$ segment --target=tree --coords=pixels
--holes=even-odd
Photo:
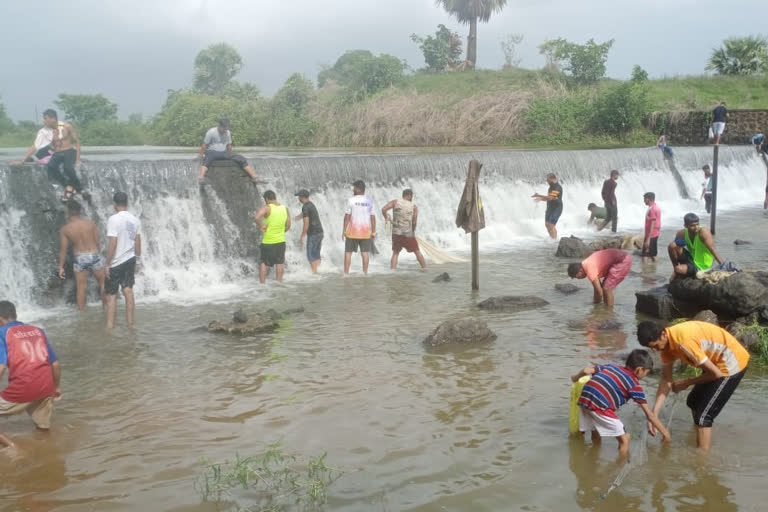
[[[242,59],[239,53],[231,46],[225,43],[218,43],[200,51],[194,61],[194,80],[193,85],[195,90],[204,94],[215,95],[223,92],[226,87],[242,68]]]
[[[84,125],[92,121],[107,120],[117,120],[118,105],[112,102],[100,94],[94,95],[68,94],[60,93],[54,103],[59,109],[63,110],[67,119],[76,124]]]
[[[6,112],[4,104],[0,101],[0,135],[1,135],[9,131],[14,127],[14,123],[8,116]]]
[[[721,47],[713,50],[706,69],[712,70],[721,75],[750,75],[768,72],[768,42],[765,37],[755,36],[748,36],[741,38],[732,38],[726,39]]]
[[[631,82],[638,84],[643,83],[648,81],[649,77],[647,72],[643,68],[638,65],[634,65],[631,76]]]
[[[434,36],[429,35],[425,38],[412,33],[411,40],[418,44],[424,56],[425,62],[427,64],[426,71],[435,72],[439,72],[455,68],[460,64],[462,51],[462,41],[458,33],[451,31],[445,25],[440,24]]]
[[[494,14],[500,12],[505,6],[508,0],[436,0],[436,4],[443,7],[446,11],[457,19],[460,23],[469,25],[469,33],[467,41],[466,61],[471,68],[475,68],[477,56],[477,25],[478,21],[485,23],[489,21],[490,17]]]
[[[396,83],[402,80],[407,66],[404,61],[390,55],[384,54],[377,56],[366,50],[355,50],[344,53],[332,67],[324,70],[318,76],[318,83],[321,88],[331,80],[337,83],[344,88],[347,98],[354,101],[362,99]]]
[[[373,53],[368,50],[349,50],[339,57],[336,62],[332,67],[324,69],[318,74],[318,87],[323,88],[330,80],[340,85],[345,85],[350,81],[355,69],[359,67],[363,61],[374,57]]]
[[[604,77],[606,70],[605,63],[607,59],[607,55],[614,43],[614,39],[598,44],[591,38],[583,46],[561,38],[545,41],[539,48],[540,53],[546,56],[548,66],[561,66],[564,71],[568,73],[575,82],[581,84],[593,83]]]
[[[505,63],[502,69],[509,70],[518,67],[522,59],[519,55],[517,49],[523,39],[523,34],[513,33],[508,35],[506,39],[502,40],[500,44],[505,58]]]

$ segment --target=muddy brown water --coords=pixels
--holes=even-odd
[[[768,380],[764,371],[753,367],[715,424],[713,452],[699,456],[688,411],[679,405],[672,422],[673,443],[662,448],[653,438],[648,443],[648,463],[633,470],[623,484],[602,501],[600,497],[619,471],[613,439],[596,448],[567,437],[569,374],[592,361],[617,361],[636,345],[634,291],[655,286],[670,274],[668,261],[644,268],[637,258],[632,273],[617,291],[615,312],[590,304],[590,286],[581,280],[579,293],[564,297],[552,285],[565,281],[565,262],[554,258],[552,244],[529,249],[482,254],[480,294],[469,292],[468,264],[449,264],[419,272],[406,255],[402,271],[346,278],[330,275],[302,282],[267,286],[211,304],[139,303],[137,330],[118,329],[110,337],[103,332],[100,310],[94,305],[82,315],[62,309],[40,319],[63,362],[63,400],[57,405],[51,434],[35,433],[24,415],[1,420],[0,428],[19,443],[20,454],[0,453],[0,511],[110,511],[127,510],[208,511],[217,507],[202,503],[192,486],[203,456],[218,461],[261,452],[267,444],[279,441],[286,452],[306,456],[327,453],[327,463],[343,468],[346,474],[330,488],[329,511],[576,511],[580,510],[731,511],[765,510],[768,461]],[[722,254],[746,266],[765,268],[768,220],[756,208],[722,216],[718,239]],[[241,340],[194,330],[210,320],[228,316],[243,303],[260,309],[304,306],[306,311],[284,320],[276,334]],[[426,351],[420,342],[442,319],[471,313],[485,318],[500,338],[485,346]],[[487,313],[473,309],[478,300],[500,294],[540,295],[551,303],[545,308],[515,313]],[[637,443],[643,424],[640,409],[630,403],[620,413]],[[605,319],[621,323],[619,330],[595,329]],[[431,282],[443,270],[454,278],[448,283]],[[751,238],[753,245],[732,246],[734,238]],[[653,397],[657,376],[644,382]]]

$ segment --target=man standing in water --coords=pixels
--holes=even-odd
[[[568,266],[568,277],[579,279],[587,278],[592,283],[594,290],[594,304],[604,301],[607,306],[614,307],[614,289],[624,280],[631,270],[632,262],[632,255],[620,249],[606,249],[595,252],[580,263],[573,263]]]
[[[618,170],[612,170],[610,174],[610,178],[604,181],[601,193],[604,203],[605,208],[607,213],[607,217],[602,225],[598,230],[602,230],[607,226],[610,221],[612,225],[611,229],[614,234],[617,230],[617,219],[618,215],[617,204],[617,200],[615,192],[619,175]]]
[[[136,270],[139,265],[142,251],[141,236],[141,224],[138,218],[127,211],[128,198],[125,192],[116,192],[113,197],[114,208],[116,213],[108,219],[107,228],[108,245],[107,252],[107,279],[105,285],[105,291],[107,299],[107,330],[114,328],[116,312],[116,297],[121,287],[126,303],[126,325],[130,328],[134,327],[135,301],[133,290]]]
[[[705,209],[708,214],[711,213],[712,195],[712,173],[709,164],[705,164],[702,168],[705,178],[705,182],[703,182],[702,187],[701,199],[705,200]]]
[[[200,170],[199,180],[203,181],[209,166],[211,162],[219,160],[231,160],[238,164],[250,177],[253,183],[263,183],[257,176],[253,169],[242,155],[238,154],[232,153],[232,138],[230,130],[230,124],[228,119],[220,119],[217,126],[212,128],[207,131],[200,149],[198,157],[202,162]]]
[[[642,260],[644,264],[650,261],[655,263],[658,251],[658,238],[660,233],[661,221],[661,212],[659,207],[655,200],[655,193],[651,192],[646,192],[643,197],[645,203],[648,207],[645,219],[645,229],[642,253]]]
[[[303,247],[306,242],[306,252],[313,274],[317,273],[318,267],[321,262],[321,250],[324,233],[321,221],[316,207],[309,199],[310,194],[308,190],[302,189],[296,195],[302,205],[302,209],[301,214],[297,216],[297,220],[303,220],[303,226],[300,238],[300,243]]]
[[[717,107],[715,107],[712,113],[712,121],[711,125],[712,133],[715,138],[714,145],[720,145],[721,136],[724,132],[727,118],[727,113],[726,104],[723,100]]]
[[[711,443],[713,421],[719,414],[739,384],[746,371],[750,355],[734,337],[719,326],[707,322],[693,321],[684,322],[665,328],[652,321],[645,321],[638,324],[637,333],[639,343],[660,353],[663,366],[653,411],[655,415],[659,413],[670,391],[678,393],[694,385],[685,402],[691,410],[696,429],[697,447],[703,451],[708,451]],[[702,370],[701,375],[673,381],[673,366],[676,359]],[[650,422],[648,428],[650,434],[655,436],[656,429]]]
[[[372,199],[365,194],[366,184],[361,180],[353,182],[353,196],[347,202],[343,224],[342,238],[345,242],[344,276],[348,275],[350,270],[352,253],[360,250],[361,254],[363,273],[367,275],[372,242],[376,235],[376,221],[374,203]]]
[[[14,304],[3,300],[0,304],[0,380],[8,368],[9,373],[8,386],[0,392],[0,416],[9,416],[26,411],[39,430],[49,430],[53,409],[53,402],[61,398],[60,382],[61,370],[58,359],[42,329],[18,321]],[[0,432],[0,446],[13,447],[14,443]]]
[[[255,220],[263,234],[260,253],[259,279],[261,284],[266,283],[267,267],[275,267],[277,281],[281,283],[283,279],[286,244],[285,233],[291,228],[291,220],[287,207],[277,201],[275,192],[271,190],[266,190],[263,195],[266,204],[259,209],[254,216]]]
[[[684,228],[676,233],[674,242],[670,243],[668,247],[668,253],[674,269],[671,280],[680,277],[695,277],[698,271],[711,269],[714,259],[720,264],[724,262],[715,248],[713,236],[708,229],[699,225],[699,217],[693,213],[689,213],[684,216]]]
[[[552,173],[547,175],[546,180],[549,186],[547,195],[535,193],[531,196],[537,202],[543,201],[547,202],[545,214],[545,226],[549,234],[552,239],[557,239],[557,232],[556,225],[563,211],[563,204],[562,199],[563,191],[561,186],[558,182],[556,175]]]
[[[89,271],[93,274],[99,285],[100,296],[103,303],[105,303],[105,297],[104,293],[106,272],[105,267],[105,262],[101,255],[101,249],[99,231],[95,223],[89,219],[81,217],[81,205],[73,200],[69,200],[67,205],[69,220],[60,230],[60,246],[58,274],[60,279],[65,279],[65,272],[64,265],[70,243],[74,253],[74,271],[76,283],[77,308],[81,311],[85,310],[86,297]]]
[[[405,189],[402,193],[402,199],[396,199],[389,202],[382,208],[382,213],[385,220],[389,221],[389,216],[387,212],[391,209],[393,210],[392,223],[392,246],[391,269],[396,269],[400,252],[404,247],[408,253],[414,253],[422,269],[426,267],[425,261],[418,244],[415,234],[418,216],[418,208],[413,202],[413,193],[411,189]]]

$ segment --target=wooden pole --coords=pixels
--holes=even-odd
[[[472,290],[475,291],[479,290],[479,241],[478,232],[476,231],[471,233],[471,246],[472,286]]]
[[[715,145],[713,149],[713,164],[712,187],[710,229],[712,235],[715,235],[716,229],[716,217],[717,201],[718,179],[718,167],[719,145]]]

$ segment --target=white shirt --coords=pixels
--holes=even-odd
[[[38,150],[42,148],[51,144],[53,139],[53,129],[48,127],[42,127],[37,133],[36,140],[35,138],[34,145],[35,149]]]
[[[217,151],[222,152],[226,151],[226,146],[232,144],[231,132],[228,129],[223,135],[219,132],[217,127],[209,129],[205,136],[204,141],[207,150]]]
[[[138,218],[127,211],[121,211],[111,216],[108,221],[107,226],[107,237],[117,237],[117,246],[110,268],[113,268],[135,257],[135,237],[141,233],[141,224]]]
[[[348,200],[345,211],[350,217],[347,228],[346,237],[352,239],[370,239],[372,233],[371,216],[376,214],[373,200],[369,197],[365,195],[355,195]]]

